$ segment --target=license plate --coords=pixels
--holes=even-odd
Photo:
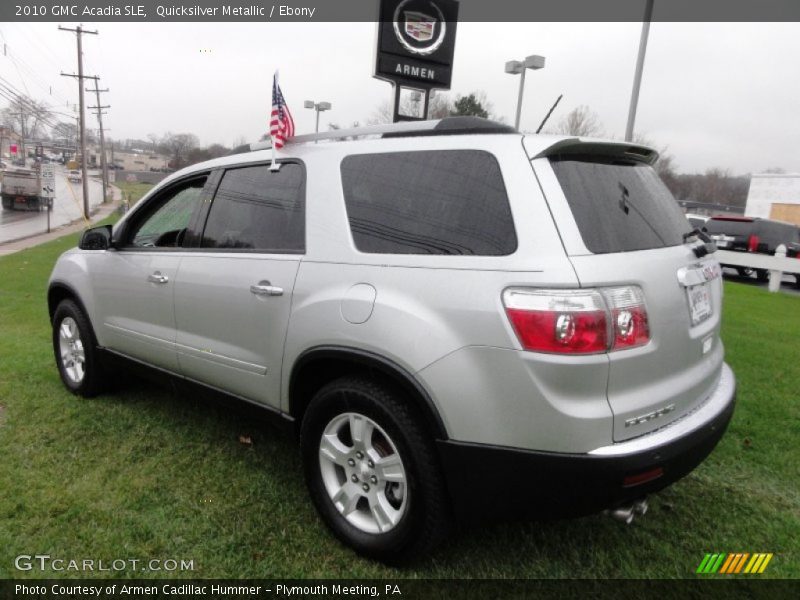
[[[719,248],[724,248],[729,246],[729,242],[725,240],[717,240],[716,242],[715,240],[715,245]]]
[[[687,288],[687,293],[692,326],[698,325],[713,315],[713,311],[708,283],[698,284]]]

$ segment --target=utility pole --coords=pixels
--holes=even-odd
[[[98,31],[92,31],[84,30],[80,25],[74,29],[59,26],[59,30],[68,31],[76,33],[77,43],[78,75],[61,73],[62,76],[67,76],[77,78],[79,86],[79,105],[80,125],[79,130],[81,153],[82,187],[83,193],[83,203],[84,219],[89,220],[89,203],[88,182],[86,166],[85,123],[85,113],[83,79],[96,78],[83,75],[82,48],[82,33],[98,35]]]
[[[102,109],[106,108],[110,108],[110,105],[100,105],[100,92],[104,93],[110,91],[107,89],[101,90],[97,87],[99,78],[94,80],[94,91],[96,95],[97,105],[88,107],[91,109],[97,109],[97,113],[100,131],[101,157],[101,175],[103,199],[104,204],[107,200],[107,195],[108,177],[103,124],[102,115],[104,114]],[[93,91],[88,89],[85,91]]]

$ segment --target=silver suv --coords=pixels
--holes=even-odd
[[[441,539],[452,520],[522,513],[574,515],[627,507],[691,472],[715,447],[734,412],[735,382],[719,337],[722,295],[720,269],[651,166],[657,153],[629,143],[522,134],[505,126],[471,117],[294,137],[272,163],[270,150],[257,148],[190,167],[166,178],[115,225],[87,230],[78,247],[60,256],[50,279],[48,297],[56,362],[66,388],[83,397],[99,393],[113,365],[128,363],[259,406],[298,434],[309,493],[323,520],[339,538],[363,554],[388,561],[408,560]]]

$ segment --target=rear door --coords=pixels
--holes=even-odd
[[[691,229],[675,200],[638,149],[618,145],[578,144],[533,160],[534,170],[545,193],[581,287],[638,286],[643,292],[649,321],[650,341],[645,346],[609,352],[608,400],[614,416],[614,440],[621,441],[655,430],[695,409],[707,398],[720,376],[723,352],[719,332],[722,293],[719,264],[711,257],[698,258],[684,237]]]
[[[286,163],[277,171],[271,171],[268,164],[242,166],[225,170],[208,211],[203,232],[195,247],[184,255],[175,286],[175,304],[177,328],[177,351],[182,373],[188,377],[242,397],[278,408],[283,348],[290,313],[293,289],[300,261],[305,251],[305,178],[303,166],[297,163]]]

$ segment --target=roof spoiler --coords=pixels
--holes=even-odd
[[[657,161],[659,155],[656,150],[643,146],[624,142],[587,140],[576,137],[560,140],[538,153],[534,158],[561,156],[593,156],[615,158],[634,161],[652,165]]]

